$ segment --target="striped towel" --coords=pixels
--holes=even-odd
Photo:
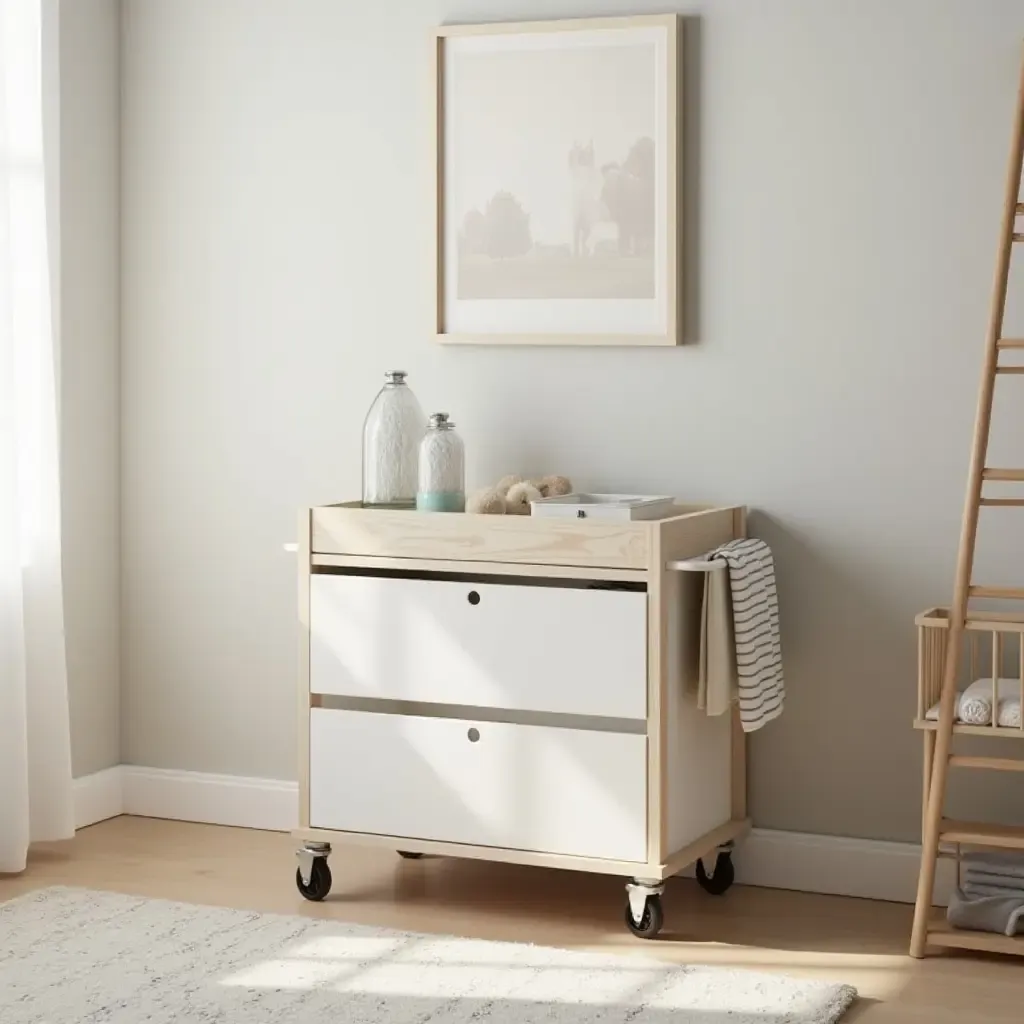
[[[729,567],[740,718],[744,732],[757,730],[783,712],[784,695],[778,603],[773,558],[767,543],[751,538],[729,542],[710,553],[711,559],[724,559]]]

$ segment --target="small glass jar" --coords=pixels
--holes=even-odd
[[[464,459],[464,445],[447,414],[442,412],[430,415],[428,427],[419,446],[418,488],[416,498],[417,510],[443,512],[461,512],[465,510]]]
[[[362,498],[363,505],[390,508],[414,508],[416,503],[418,452],[427,422],[418,400],[405,381],[407,374],[403,371],[391,371],[385,374],[385,384],[371,405],[364,422],[363,433]]]

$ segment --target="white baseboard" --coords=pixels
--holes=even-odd
[[[294,782],[122,765],[75,781],[76,828],[122,813],[133,815],[287,832],[296,826],[298,818],[298,788]],[[754,829],[735,852],[737,882],[742,884],[905,903],[914,903],[921,848],[915,844],[760,829]],[[954,881],[953,865],[945,860],[939,864],[935,904],[945,906]]]
[[[754,886],[787,889],[905,903],[915,903],[921,852],[920,846],[915,844],[760,829],[755,829],[739,846],[735,854],[737,882]],[[946,907],[955,881],[955,868],[950,860],[940,860],[936,879],[934,904]]]
[[[124,814],[226,825],[273,831],[289,831],[298,825],[298,787],[296,782],[259,779],[123,765]]]
[[[75,779],[73,783],[73,795],[75,818],[75,828],[79,829],[119,815],[123,813],[122,766],[116,766]]]

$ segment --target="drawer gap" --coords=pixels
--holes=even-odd
[[[637,734],[646,734],[647,724],[644,719],[636,719],[533,711],[376,698],[356,697],[314,693],[310,695],[311,706],[327,709],[353,711],[385,715],[410,716],[552,727],[588,731]]]
[[[466,573],[399,568],[393,569],[340,566],[313,566],[310,571],[315,575],[325,575],[382,578],[488,584],[508,586],[526,586],[552,588],[646,593],[647,587],[645,582],[578,578],[523,576],[502,574]]]

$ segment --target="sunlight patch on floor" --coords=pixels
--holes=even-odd
[[[468,940],[417,940],[370,937],[322,937],[285,951],[283,956],[254,964],[221,980],[222,986],[261,989],[301,989],[328,988],[352,994],[438,998],[452,998],[471,992],[474,999],[505,998],[528,987],[530,1001],[564,1002],[569,992],[572,1001],[604,1006],[634,998],[638,989],[659,981],[666,964],[608,964],[597,961],[583,965],[570,952],[522,946],[506,951],[491,943]]]
[[[870,991],[875,998],[889,999],[901,993],[911,981],[917,962],[904,955],[888,954],[829,952],[767,948],[723,943],[674,942],[652,943],[651,956],[659,956],[658,945],[672,946],[672,958],[663,962],[680,965],[709,966],[786,975],[819,981],[850,984],[863,991]],[[588,944],[580,948],[629,957],[645,958],[646,951],[616,938],[603,945]]]
[[[605,1007],[646,1005],[649,1010],[677,1011],[685,1006],[723,1015],[759,1012],[763,1007],[764,991],[755,977],[737,985],[735,974],[721,984],[704,972],[666,972],[670,965],[650,959],[610,959],[606,956],[524,945],[506,948],[487,941],[415,937],[325,936],[288,948],[281,957],[265,960],[236,972],[220,982],[226,987],[255,989],[318,990],[344,995],[437,1000],[460,999]],[[894,991],[902,986],[902,977],[894,970],[896,957],[863,957],[861,971],[891,971]],[[764,956],[759,964],[740,963],[743,951],[733,949],[721,968],[765,968]],[[848,958],[835,957],[847,983],[855,983]],[[791,1005],[791,1012],[812,1009],[812,997],[807,993]],[[833,980],[826,969],[805,972]],[[783,962],[784,951],[772,951]]]

